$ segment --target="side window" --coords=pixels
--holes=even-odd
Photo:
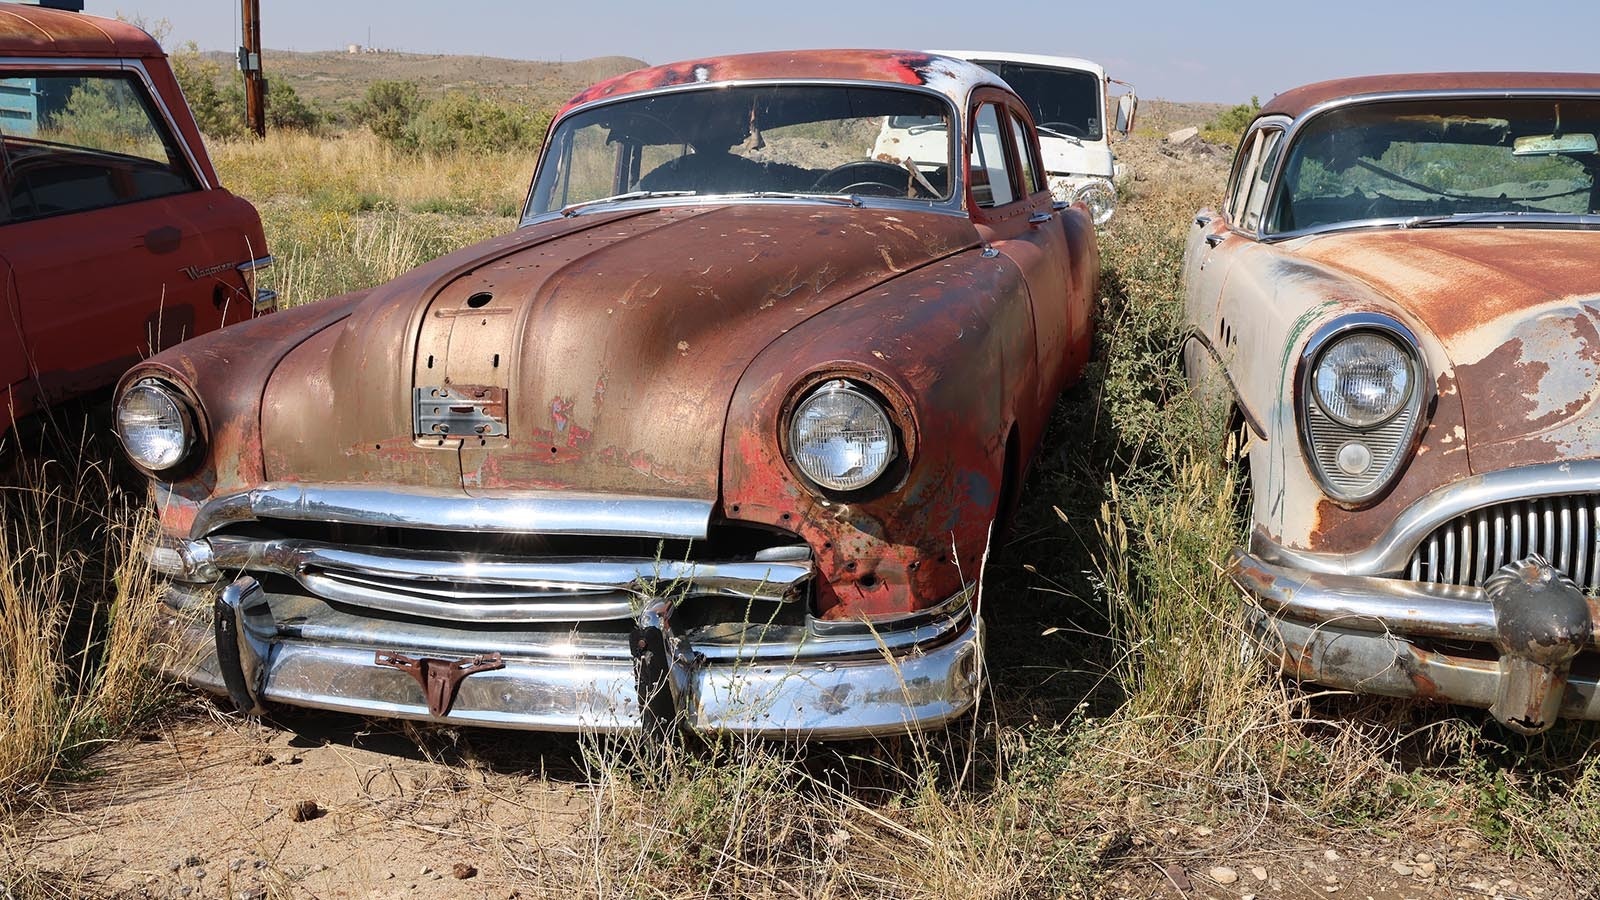
[[[1250,136],[1241,146],[1238,156],[1239,162],[1228,189],[1228,200],[1226,210],[1228,220],[1236,225],[1241,222],[1245,199],[1250,186],[1255,179],[1260,160],[1260,131]]]
[[[178,144],[133,76],[109,73],[48,74],[0,77],[0,218],[0,223],[95,209],[199,189]]]
[[[1005,138],[1002,129],[999,109],[996,104],[986,103],[981,106],[975,118],[972,139],[969,175],[973,199],[977,206],[986,208],[1009,204],[1016,199],[1010,170],[1005,153]]]
[[[1030,131],[1014,111],[1010,117],[1014,141],[1021,168],[1021,180],[1024,195],[1030,195],[1044,189],[1039,177],[1040,167],[1036,155],[1036,141],[1029,139]]]
[[[1277,160],[1282,134],[1279,129],[1263,129],[1259,134],[1260,159],[1251,179],[1248,197],[1244,205],[1244,213],[1239,222],[1242,229],[1251,233],[1259,231],[1262,212],[1266,198],[1268,183]]]

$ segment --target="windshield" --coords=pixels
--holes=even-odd
[[[920,151],[916,165],[875,147],[889,120],[908,117],[948,126],[950,106],[940,97],[920,91],[826,85],[720,87],[670,92],[607,104],[568,117],[557,127],[535,180],[528,217],[587,203],[663,195],[787,194],[876,196],[935,201],[949,198],[949,138],[943,135],[931,161]]]
[[[1376,219],[1410,220],[1512,214],[1540,217],[1586,214],[1596,211],[1595,174],[1600,162],[1594,135],[1600,134],[1600,100],[1434,99],[1420,101],[1375,103],[1331,111],[1308,122],[1292,146],[1267,231],[1280,233]]]
[[[1087,72],[1005,62],[977,61],[978,64],[1000,76],[1024,101],[1040,130],[1092,141],[1102,140],[1103,134],[1103,113],[1097,76]]]

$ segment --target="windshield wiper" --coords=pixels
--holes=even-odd
[[[762,199],[796,199],[841,202],[851,206],[859,207],[864,204],[859,195],[851,194],[823,194],[781,191],[763,191],[755,191],[743,192],[744,196]]]
[[[581,201],[562,207],[560,211],[560,215],[570,217],[583,208],[594,205],[605,204],[640,199],[647,199],[665,197],[695,196],[696,191],[690,190],[671,190],[665,191],[643,190],[636,190],[611,196]]]
[[[1064,139],[1069,141],[1078,146],[1083,146],[1083,141],[1079,137],[1042,127],[1037,127],[1036,129],[1040,135]]]
[[[1579,214],[1572,214],[1542,211],[1518,210],[1503,210],[1410,217],[1399,222],[1398,227],[1403,229],[1412,228],[1443,227],[1506,219],[1519,219],[1565,221],[1575,218],[1582,219],[1590,218]]]

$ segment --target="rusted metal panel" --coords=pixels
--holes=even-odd
[[[137,26],[116,20],[40,7],[7,3],[0,11],[0,56],[68,57],[159,57],[164,55],[157,42]]]
[[[1512,72],[1458,72],[1454,73],[1424,73],[1364,76],[1325,81],[1299,87],[1275,96],[1262,108],[1261,115],[1283,115],[1297,117],[1324,103],[1340,99],[1392,93],[1452,91],[1494,91],[1509,94],[1559,90],[1600,91],[1600,75],[1584,73]]]
[[[367,316],[330,341],[309,342],[283,362],[267,391],[264,436],[272,452],[266,476],[274,480],[443,483],[450,468],[470,491],[532,487],[716,498],[724,420],[734,385],[759,349],[831,305],[976,243],[976,233],[965,219],[931,214],[910,223],[887,222],[876,212],[832,206],[806,210],[750,205],[655,210],[549,239],[532,238],[547,229],[569,232],[567,222],[533,226],[521,247],[486,259],[384,317]],[[505,435],[418,435],[411,414],[416,389],[471,383],[506,391]],[[346,413],[305,434],[304,398],[314,395]]]
[[[785,335],[757,358],[741,381],[732,406],[724,457],[723,514],[799,533],[812,546],[819,572],[817,606],[830,619],[907,612],[935,604],[977,576],[999,503],[1008,429],[1015,423],[1024,435],[1038,434],[1049,409],[1026,399],[1038,395],[1027,293],[1019,271],[1004,257],[989,259],[974,251],[946,260],[832,309],[802,330]],[[847,373],[881,390],[915,450],[899,484],[866,497],[829,501],[806,487],[786,461],[780,435],[784,412],[808,382],[807,373]],[[1034,445],[1023,444],[1024,460]]]

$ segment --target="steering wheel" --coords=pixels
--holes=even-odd
[[[910,178],[909,172],[900,166],[876,160],[857,160],[834,167],[818,177],[811,187],[811,191],[834,193],[854,193],[876,196],[898,197],[906,195],[904,185]]]
[[[1048,122],[1038,126],[1040,130],[1046,130],[1075,137],[1083,138],[1087,136],[1086,130],[1080,126],[1073,123],[1065,122]]]

